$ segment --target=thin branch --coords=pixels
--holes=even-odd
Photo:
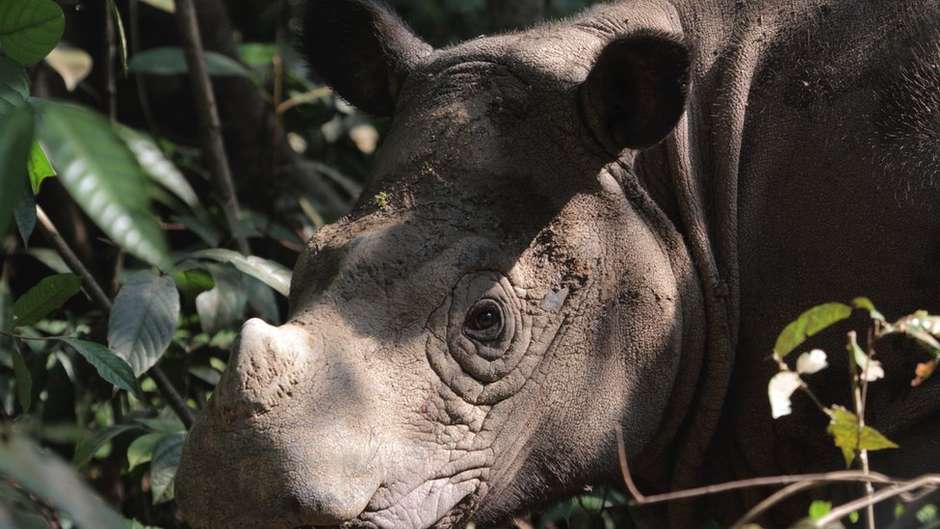
[[[193,88],[196,98],[196,106],[204,132],[204,140],[203,153],[218,190],[222,196],[223,208],[231,233],[235,237],[240,253],[249,254],[250,250],[246,237],[242,234],[239,226],[240,208],[223,142],[221,125],[214,93],[204,58],[204,51],[195,8],[192,0],[176,0],[176,17]]]
[[[78,258],[41,207],[37,205],[36,212],[40,228],[55,247],[60,255],[72,271],[79,275],[86,290],[92,298],[105,313],[110,313],[113,305],[111,300],[91,273]],[[174,410],[187,429],[192,425],[194,418],[191,410],[185,406],[185,402],[158,365],[148,371],[154,379],[161,394]]]
[[[841,471],[825,473],[801,474],[752,478],[648,496],[643,495],[638,489],[631,476],[627,462],[622,433],[618,429],[616,433],[618,441],[618,454],[620,462],[621,474],[627,489],[634,498],[631,504],[636,505],[647,505],[671,501],[682,500],[756,487],[789,485],[806,481],[825,482],[873,482],[883,484],[896,485],[906,483],[876,472],[866,473],[858,471]]]
[[[936,486],[940,485],[940,475],[933,474],[923,476],[919,478],[891,487],[883,489],[873,494],[852,501],[833,509],[826,515],[822,517],[815,522],[815,527],[822,528],[857,511],[862,508],[866,508],[888,499],[899,496],[914,490],[929,486]]]

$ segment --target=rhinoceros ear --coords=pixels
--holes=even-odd
[[[384,3],[368,0],[308,0],[304,22],[303,41],[304,52],[314,69],[342,96],[351,103],[374,115],[387,116],[392,114],[401,84],[408,73],[419,61],[433,51],[431,47],[413,34],[401,19]]]
[[[608,150],[616,153],[625,148],[639,149],[653,145],[667,136],[675,126],[683,113],[687,96],[690,54],[680,37],[662,32],[640,32],[615,38],[605,46],[581,88],[582,101],[588,124]]]

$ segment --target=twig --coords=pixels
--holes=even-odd
[[[855,449],[858,453],[859,460],[863,471],[867,474],[870,470],[867,449],[861,448],[861,437],[866,425],[865,414],[868,378],[867,374],[871,361],[871,349],[867,351],[865,366],[857,366],[854,357],[855,351],[859,349],[856,331],[848,331],[849,353],[851,357],[848,362],[853,401],[858,422]],[[866,528],[875,529],[874,510],[873,504],[868,504],[866,511]],[[875,493],[871,483],[865,483],[865,490],[866,496],[870,497]],[[861,376],[863,387],[859,384],[859,369],[861,369]],[[869,334],[869,348],[871,342]]]
[[[111,1],[104,1],[106,53],[105,68],[105,84],[107,100],[107,113],[112,123],[117,122],[117,95],[115,75],[115,62],[117,55],[117,50],[115,42],[115,27],[112,9],[113,7]]]
[[[913,490],[933,485],[933,486],[940,485],[940,475],[926,475],[902,484],[883,489],[871,495],[849,502],[831,510],[828,514],[822,517],[815,522],[815,527],[822,528],[862,508],[867,508],[887,499],[901,495]]]
[[[86,290],[92,298],[106,313],[110,313],[113,306],[112,302],[91,273],[78,258],[60,234],[58,230],[39,205],[36,209],[37,217],[41,229],[56,248],[63,259],[72,271],[79,275]],[[149,370],[161,394],[174,410],[187,429],[192,425],[194,418],[190,409],[185,406],[185,402],[158,365]],[[158,380],[163,381],[162,385]]]
[[[196,98],[196,106],[204,132],[204,142],[203,153],[218,190],[222,194],[223,208],[230,231],[235,238],[240,252],[247,255],[251,252],[246,238],[239,228],[240,210],[222,136],[221,126],[211,80],[204,59],[204,51],[195,8],[192,0],[176,0],[176,17],[193,88]]]
[[[647,505],[671,501],[681,500],[728,492],[741,489],[768,486],[776,486],[787,485],[808,481],[821,482],[874,482],[883,484],[896,485],[906,483],[876,472],[865,473],[860,471],[842,471],[823,473],[785,475],[753,478],[711,485],[678,491],[647,496],[643,495],[638,489],[630,474],[625,452],[622,433],[617,430],[618,450],[622,477],[628,490],[633,497],[632,505]],[[940,474],[936,477],[940,481]]]

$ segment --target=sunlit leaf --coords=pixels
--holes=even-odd
[[[277,52],[276,45],[268,43],[245,43],[238,46],[238,50],[239,58],[246,64],[257,67],[263,67],[271,64]]]
[[[795,320],[786,326],[777,339],[774,346],[774,353],[777,358],[783,358],[804,342],[808,338],[836,323],[848,318],[851,314],[852,307],[841,303],[826,303],[812,308],[804,312]]]
[[[44,451],[27,439],[16,435],[0,436],[0,471],[7,479],[11,479],[49,505],[65,512],[82,528],[109,529],[126,529],[126,521],[105,504],[83,481],[70,466],[61,460],[53,453]]]
[[[857,416],[846,408],[834,405],[831,409],[831,419],[827,431],[833,436],[835,445],[841,449],[846,462],[846,467],[850,466],[855,457],[857,451],[864,450],[873,451],[899,447],[895,443],[873,428],[866,426],[860,430]]]
[[[45,60],[62,78],[68,91],[74,91],[78,84],[88,77],[92,70],[93,66],[93,59],[88,53],[81,49],[72,47],[64,44],[60,44],[46,56]]]
[[[97,371],[102,378],[119,388],[132,393],[139,393],[138,385],[132,368],[125,360],[103,345],[93,342],[71,338],[57,338],[62,342],[66,343],[88,361]]]
[[[37,248],[33,247],[28,249],[27,253],[55,272],[61,274],[70,273],[70,269],[58,253],[51,249],[47,248]]]
[[[171,500],[174,496],[173,486],[180,459],[183,444],[185,440],[185,434],[179,433],[169,435],[160,440],[154,448],[152,457],[150,473],[151,488],[154,504]]]
[[[29,106],[22,104],[12,111],[9,115],[1,117],[2,121],[0,128],[0,191],[0,238],[6,235],[12,223],[14,216],[14,212],[23,199],[23,192],[27,187],[27,159],[33,139],[33,116]]]
[[[34,141],[30,153],[28,160],[27,168],[33,194],[38,194],[42,183],[45,179],[56,176],[56,172],[38,141]]]
[[[809,507],[808,514],[811,519],[815,521],[820,519],[828,514],[832,508],[832,503],[828,501],[818,500],[814,500]]]
[[[146,187],[147,177],[125,145],[118,139],[107,120],[94,112],[78,106],[41,100],[40,137],[53,163],[59,170],[60,180],[75,200],[103,231],[130,253],[151,264],[168,268],[169,264],[164,238],[159,226],[149,209]]]
[[[46,277],[20,297],[13,306],[14,320],[14,326],[25,326],[34,324],[61,306],[73,296],[79,292],[81,287],[81,281],[79,277],[73,274],[59,274]]]
[[[108,342],[110,349],[126,360],[131,366],[136,375],[140,376],[158,362],[170,344],[179,319],[180,307],[179,294],[172,278],[158,275],[149,271],[141,271],[129,275],[114,301],[114,306],[110,313],[108,331]]]
[[[157,9],[164,11],[168,13],[175,13],[175,0],[140,0],[145,4],[149,5]]]
[[[183,51],[180,47],[159,47],[137,52],[129,61],[129,72],[140,74],[161,75],[178,75],[188,73],[188,68]],[[215,52],[207,51],[204,58],[209,75],[218,76],[237,76],[251,78],[251,73],[242,65],[236,61],[224,55]]]
[[[76,446],[73,458],[73,464],[78,467],[85,466],[105,444],[123,433],[140,428],[136,425],[126,425],[116,425],[87,434]]]
[[[201,293],[211,290],[216,285],[210,273],[206,270],[194,268],[181,270],[177,269],[172,276],[179,290],[185,294],[188,298],[194,298]]]
[[[235,251],[224,249],[211,249],[193,253],[192,257],[200,259],[207,259],[232,264],[240,271],[261,281],[286,297],[289,293],[291,276],[291,271],[278,263],[255,256],[244,256]]]
[[[0,0],[0,46],[6,55],[23,65],[31,65],[43,59],[58,43],[64,31],[65,19],[61,9],[53,0]]]
[[[878,311],[871,300],[866,297],[858,297],[852,300],[853,307],[868,311],[870,317],[875,320],[885,321],[885,317]]]
[[[115,130],[135,156],[141,168],[154,180],[173,193],[185,203],[194,208],[201,206],[199,200],[194,190],[184,176],[151,139],[146,135],[127,127],[118,126]]]
[[[169,434],[163,433],[148,433],[137,438],[130,444],[127,450],[128,472],[140,465],[151,461],[154,449],[161,440]]]

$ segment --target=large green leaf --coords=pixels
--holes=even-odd
[[[173,486],[177,469],[179,464],[183,445],[185,438],[185,433],[178,433],[169,435],[160,440],[154,448],[152,456],[150,479],[154,504],[173,499],[174,495]]]
[[[24,186],[22,192],[22,199],[16,207],[14,211],[14,218],[19,232],[25,247],[28,248],[30,238],[34,230],[37,221],[35,197],[28,186]]]
[[[0,117],[8,115],[28,98],[29,94],[29,81],[24,67],[12,60],[0,54]]]
[[[81,281],[79,277],[73,274],[58,274],[46,277],[20,297],[13,306],[14,326],[21,326],[32,325],[60,307],[73,296],[81,290]]]
[[[127,529],[126,521],[109,507],[82,480],[71,467],[52,453],[44,451],[27,439],[16,435],[0,436],[0,473],[6,478],[12,480],[51,506],[69,514],[81,529]]]
[[[234,251],[223,249],[211,249],[194,253],[192,257],[217,261],[234,265],[240,271],[261,281],[286,297],[289,293],[291,278],[291,271],[278,263],[255,256],[245,256]]]
[[[5,54],[23,65],[30,65],[40,61],[55,47],[64,32],[65,18],[61,9],[53,0],[0,0],[0,46]]]
[[[40,137],[60,175],[60,180],[75,200],[103,231],[128,252],[149,263],[168,268],[169,264],[164,237],[156,220],[150,211],[146,189],[147,177],[129,150],[120,140],[106,120],[94,112],[78,106],[41,100]]]
[[[827,430],[834,439],[835,445],[841,449],[846,462],[847,467],[850,466],[855,457],[856,451],[865,450],[873,451],[899,447],[895,443],[873,428],[866,426],[860,430],[857,416],[846,408],[834,405],[831,409],[831,419]]]
[[[123,425],[116,425],[87,434],[76,446],[73,458],[73,464],[78,467],[85,466],[105,444],[123,433],[140,428],[137,424],[125,424]]]
[[[133,73],[157,75],[177,75],[187,73],[188,69],[183,50],[178,47],[158,47],[136,53],[129,62],[129,71]],[[208,73],[214,76],[238,76],[251,78],[251,74],[246,68],[236,61],[224,55],[207,50],[204,57]]]
[[[57,338],[67,344],[87,360],[97,371],[101,377],[117,387],[132,393],[139,393],[137,382],[132,368],[125,360],[103,345],[88,341],[71,338]]]
[[[14,211],[20,203],[23,197],[23,192],[27,185],[27,158],[33,138],[33,118],[31,110],[26,104],[16,107],[7,117],[0,116],[0,182],[0,240],[5,236],[12,223]]]
[[[179,295],[172,277],[161,276],[149,271],[135,272],[129,276],[116,297],[109,319],[108,338],[109,348],[128,362],[137,376],[141,375],[157,363],[170,344],[179,319],[180,309]]]
[[[826,303],[814,307],[804,312],[794,321],[787,325],[777,338],[774,347],[774,353],[777,358],[783,358],[804,342],[808,338],[836,323],[848,318],[851,314],[853,308],[843,303]]]
[[[181,172],[169,160],[155,143],[146,135],[124,126],[119,126],[115,129],[135,156],[138,162],[145,172],[154,180],[169,190],[189,206],[195,208],[201,205],[195,192]]]

